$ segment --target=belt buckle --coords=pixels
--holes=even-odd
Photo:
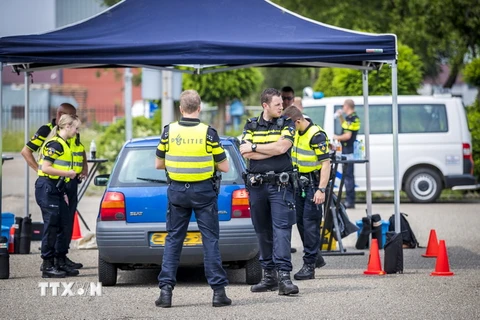
[[[185,183],[185,188],[188,189],[190,188],[190,184],[188,183],[189,182]]]

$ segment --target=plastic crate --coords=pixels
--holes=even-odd
[[[1,221],[2,226],[1,235],[5,237],[9,240],[10,229],[12,225],[13,225],[15,220],[14,221],[15,216],[14,214],[9,212],[4,212],[6,213],[2,213],[2,223]]]

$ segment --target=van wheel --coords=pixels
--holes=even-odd
[[[115,286],[117,281],[117,267],[113,264],[109,263],[105,261],[100,257],[98,259],[98,272],[99,282],[101,282],[103,286]]]
[[[246,262],[245,270],[246,276],[246,283],[250,285],[252,285],[256,284],[260,282],[262,278],[262,270],[261,265],[259,261],[259,252],[255,257],[251,259]]]
[[[441,178],[438,173],[431,169],[427,168],[420,168],[413,171],[407,178],[405,186],[405,191],[412,202],[421,203],[428,203],[435,202],[440,195],[442,190]]]

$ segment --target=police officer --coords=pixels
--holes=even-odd
[[[42,147],[38,164],[38,178],[35,184],[35,195],[37,204],[40,206],[44,223],[41,251],[41,256],[43,260],[42,277],[47,278],[61,278],[67,276],[75,276],[79,274],[78,270],[72,268],[66,264],[66,257],[65,255],[67,242],[62,238],[67,234],[63,231],[65,223],[62,221],[69,217],[69,209],[67,203],[67,197],[65,191],[65,184],[76,177],[77,173],[73,169],[73,159],[72,152],[68,144],[68,140],[76,136],[80,122],[77,116],[63,114],[60,118],[56,127],[55,126],[46,139],[46,143]]]
[[[64,253],[66,257],[66,262],[69,267],[76,269],[80,269],[84,266],[80,263],[74,262],[67,257],[68,251],[72,236],[75,213],[77,209],[78,199],[78,183],[88,176],[88,165],[84,146],[80,141],[80,135],[67,140],[74,158],[74,164],[73,168],[77,173],[77,177],[69,181],[66,186],[67,197],[68,197],[69,212],[68,216],[61,221],[65,224],[62,231],[66,234],[59,236],[66,241],[66,245],[61,245],[60,248],[66,248]],[[37,172],[38,170],[38,164],[33,155],[34,152],[38,151],[45,142],[46,138],[57,124],[57,122],[63,114],[76,115],[76,108],[72,105],[68,103],[63,103],[58,107],[55,118],[50,122],[40,127],[31,139],[23,148],[21,152],[22,155],[30,167]]]
[[[335,135],[332,137],[342,143],[342,155],[346,156],[347,160],[353,160],[354,147],[354,143],[361,126],[360,120],[355,111],[355,105],[352,99],[348,99],[344,101],[343,108],[337,111],[339,121],[340,121],[342,129],[341,135]],[[345,208],[355,208],[355,189],[354,168],[354,164],[345,164],[343,167],[344,180],[346,192]],[[343,118],[343,112],[347,116]]]
[[[264,276],[261,282],[251,287],[251,292],[262,292],[278,290],[280,295],[298,294],[299,290],[297,286],[292,283],[290,276],[292,270],[291,255],[291,238],[292,226],[295,222],[295,210],[292,184],[293,178],[293,169],[290,152],[295,134],[294,124],[289,119],[282,115],[282,101],[281,94],[277,89],[270,88],[263,91],[261,95],[261,103],[264,110],[259,117],[250,119],[246,123],[240,149],[243,156],[249,160],[246,182],[249,194],[252,221],[258,238],[260,251],[260,261],[264,272]]]
[[[218,242],[219,238],[219,227],[217,201],[217,196],[218,189],[212,181],[215,171],[228,172],[229,166],[226,154],[221,145],[219,137],[215,129],[200,122],[199,117],[201,102],[199,94],[193,90],[185,90],[180,97],[180,111],[182,115],[181,120],[165,126],[157,149],[155,165],[157,169],[165,169],[170,181],[168,189],[169,207],[167,213],[167,233],[162,268],[158,278],[161,291],[160,296],[155,302],[156,306],[166,308],[171,307],[172,299],[172,291],[176,284],[176,274],[184,241],[193,209],[201,233],[204,252],[204,260],[205,274],[209,284],[214,291],[212,305],[216,307],[228,306],[232,303],[225,293],[225,288],[228,284],[227,276],[222,264]]]
[[[322,206],[325,201],[326,188],[330,177],[330,164],[328,143],[328,138],[324,130],[310,121],[304,118],[300,110],[293,105],[284,111],[284,115],[290,118],[294,121],[296,129],[295,139],[292,150],[292,158],[293,164],[298,170],[300,178],[299,184],[299,188],[295,195],[296,202],[297,226],[304,247],[303,266],[293,277],[297,280],[306,280],[315,278],[315,272],[316,262],[319,268],[325,264],[319,250],[321,244],[320,235],[320,224],[322,220]]]

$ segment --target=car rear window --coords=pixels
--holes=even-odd
[[[157,182],[151,180],[158,180],[158,182],[166,182],[166,177],[165,170],[159,170],[155,169],[156,148],[146,147],[139,147],[137,148],[124,148],[122,156],[121,156],[113,174],[111,186],[130,185],[147,185],[156,184]],[[233,151],[229,145],[225,149],[226,155],[230,162],[230,169],[228,173],[222,173],[222,182],[232,182],[238,180],[239,176],[239,172],[235,165],[235,161],[232,161],[231,152]]]

